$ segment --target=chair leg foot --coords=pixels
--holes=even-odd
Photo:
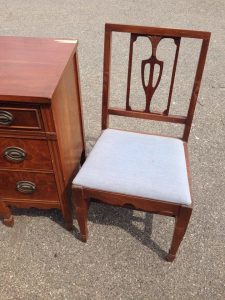
[[[8,217],[10,218],[4,218],[3,220],[3,224],[9,227],[13,227],[14,223],[14,219],[13,216]]]
[[[165,258],[166,261],[170,262],[174,261],[174,260],[176,256],[172,254],[167,254],[167,256]]]
[[[177,215],[176,218],[175,225],[173,237],[169,253],[166,257],[166,260],[171,262],[175,259],[177,251],[184,236],[189,222],[192,211],[192,208],[186,207],[181,207],[180,210],[178,217]]]
[[[88,215],[89,201],[83,197],[83,191],[82,187],[78,187],[74,188],[74,205],[76,213],[76,216],[80,230],[80,239],[84,242],[86,242],[88,237],[87,219]]]
[[[82,242],[86,243],[87,241],[88,234],[87,236],[87,234],[85,235],[80,234],[80,238]]]

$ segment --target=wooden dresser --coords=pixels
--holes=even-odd
[[[29,208],[34,207],[43,209],[56,208],[61,209],[67,230],[72,228],[72,212],[70,203],[71,181],[78,170],[81,159],[85,157],[84,142],[77,57],[77,41],[42,38],[0,37],[0,215],[3,219],[3,224],[13,226],[13,218],[9,207]]]

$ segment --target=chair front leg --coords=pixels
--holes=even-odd
[[[175,225],[172,242],[171,245],[169,252],[169,253],[166,258],[166,260],[171,262],[175,259],[177,251],[184,236],[189,222],[192,211],[192,208],[186,207],[181,207],[178,216],[176,216]]]
[[[87,221],[88,213],[89,203],[88,199],[85,199],[83,195],[83,191],[82,187],[77,186],[73,188],[74,196],[74,201],[73,201],[75,209],[76,215],[76,216],[80,230],[80,236],[82,241],[85,242],[87,241],[88,235]]]

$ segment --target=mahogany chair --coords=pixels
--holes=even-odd
[[[103,85],[102,112],[102,133],[86,161],[73,181],[74,203],[77,218],[80,229],[81,239],[86,242],[88,235],[87,222],[89,202],[94,198],[103,203],[168,216],[175,218],[175,226],[171,246],[166,258],[169,262],[174,260],[176,253],[186,231],[192,211],[193,204],[191,198],[191,182],[187,143],[190,131],[206,58],[210,37],[209,32],[124,25],[106,24],[105,29],[104,56]],[[198,62],[188,110],[185,116],[170,114],[170,107],[181,40],[182,38],[197,39],[202,40]],[[113,108],[109,106],[110,65],[111,55],[112,32],[130,33],[130,44],[128,68],[127,93],[125,109]],[[183,135],[179,138],[150,134],[132,132],[108,128],[109,115],[114,115],[181,124],[184,126]],[[132,109],[129,100],[132,68],[133,48],[135,41],[143,37],[148,38],[152,46],[152,54],[150,58],[142,61],[141,66],[142,83],[146,98],[145,108],[141,111]],[[175,51],[167,105],[162,113],[151,110],[151,100],[160,82],[163,71],[164,63],[156,58],[157,47],[162,39],[169,39],[175,42]],[[153,85],[153,76],[155,64],[159,66],[159,73],[157,82]],[[149,79],[147,85],[144,77],[146,64],[150,64]]]

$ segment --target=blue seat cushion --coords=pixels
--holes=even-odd
[[[145,134],[136,133],[113,129],[104,130],[84,164],[73,181],[73,185],[79,185],[83,187],[135,196],[187,205],[191,205],[191,198],[188,180],[187,169],[183,142],[179,139]]]

